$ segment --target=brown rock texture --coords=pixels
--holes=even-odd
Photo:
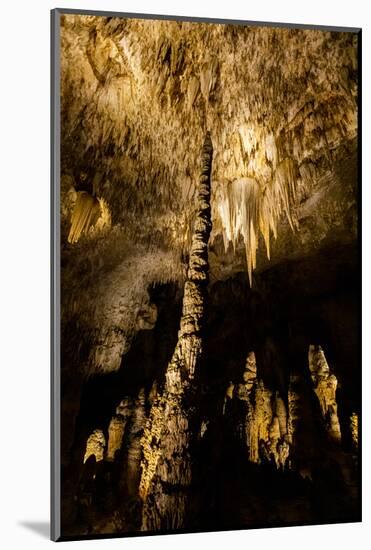
[[[79,535],[260,527],[359,520],[358,454],[360,414],[360,384],[358,328],[359,280],[357,167],[358,153],[358,33],[252,25],[218,24],[68,14],[61,16],[61,272],[62,482],[63,530],[68,536]]]
[[[355,188],[357,113],[357,38],[355,34],[292,29],[205,24],[69,15],[62,16],[61,42],[62,156],[62,256],[68,267],[62,295],[64,318],[68,324],[79,314],[79,331],[94,345],[79,367],[88,375],[118,369],[136,331],[142,326],[135,318],[135,311],[147,303],[147,285],[171,281],[183,283],[195,214],[194,203],[197,159],[206,127],[212,132],[214,147],[212,205],[213,226],[210,250],[210,281],[226,279],[247,266],[251,283],[253,269],[261,270],[289,258],[303,257],[334,242],[353,242],[356,235]],[[101,216],[92,227],[92,215],[77,204],[83,199],[100,205]]]
[[[192,434],[191,429],[195,414],[192,396],[194,389],[194,380],[202,352],[202,330],[205,318],[205,293],[208,280],[208,244],[211,228],[210,193],[210,180],[213,150],[210,136],[208,132],[202,149],[201,164],[201,172],[197,200],[197,211],[192,239],[187,277],[184,289],[183,305],[177,344],[172,358],[167,368],[164,393],[157,400],[153,406],[143,439],[143,456],[140,494],[143,500],[142,530],[175,529],[185,527],[187,523],[186,505],[192,479],[192,461],[190,452]]]
[[[87,441],[86,445],[86,449],[84,459],[84,464],[88,459],[89,457],[93,455],[97,462],[102,461],[104,457],[106,442],[105,437],[102,430],[97,429],[90,435]]]
[[[335,441],[341,441],[341,433],[337,409],[336,395],[337,383],[337,379],[335,375],[331,373],[322,348],[319,346],[310,345],[308,354],[309,368],[314,386],[314,390],[318,398],[320,405],[322,414],[330,437]]]
[[[289,441],[286,435],[288,430],[287,423],[287,416],[285,403],[278,393],[274,394],[270,390],[265,388],[263,380],[258,380],[256,360],[254,352],[249,352],[242,377],[243,381],[232,388],[229,386],[226,393],[227,404],[224,410],[231,408],[231,400],[235,399],[243,402],[243,416],[237,420],[236,427],[245,443],[248,451],[248,460],[254,463],[260,463],[264,461],[273,462],[277,468],[284,468],[289,455]]]

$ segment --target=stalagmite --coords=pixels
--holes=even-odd
[[[258,463],[267,458],[275,463],[277,467],[285,467],[289,454],[289,443],[287,435],[287,417],[285,404],[278,392],[273,396],[271,391],[264,387],[264,381],[258,379],[255,352],[249,352],[242,378],[243,382],[236,385],[231,384],[227,390],[224,406],[225,413],[232,387],[233,394],[232,399],[237,399],[244,402],[245,418],[235,419],[237,436],[243,438],[246,444],[251,462]]]
[[[145,392],[143,387],[139,392],[134,404],[133,412],[131,420],[128,441],[127,470],[126,474],[127,478],[127,491],[130,496],[137,496],[140,479],[140,466],[142,454],[141,443],[146,418],[145,411]]]
[[[122,441],[125,429],[126,422],[124,418],[118,415],[112,418],[109,425],[108,430],[108,444],[107,449],[106,460],[111,461],[115,460],[115,455],[117,451],[121,448]]]
[[[350,417],[350,426],[352,441],[353,446],[356,451],[358,448],[358,417],[357,413],[353,412]]]
[[[293,371],[290,376],[288,399],[288,438],[290,445],[290,467],[303,477],[313,481],[317,474],[316,467],[323,462],[326,449],[331,449],[331,453],[339,448],[332,445],[333,441],[339,442],[340,433],[334,429],[334,424],[330,422],[333,410],[331,405],[325,417],[322,409],[328,401],[322,399],[323,395],[318,395],[315,390],[317,386],[313,382],[316,370],[312,374],[312,380],[305,368],[305,355],[301,353],[298,357],[300,368]],[[320,347],[313,347],[316,355]],[[324,368],[328,373],[327,362]],[[328,441],[326,441],[326,431],[328,436]],[[328,466],[323,464],[324,469]]]
[[[104,455],[106,444],[105,436],[102,430],[96,428],[89,437],[87,441],[85,454],[83,460],[84,464],[92,454],[95,456],[97,462],[104,460]]]
[[[285,404],[283,400],[280,396],[278,392],[276,392],[275,403],[275,413],[278,419],[281,437],[287,434],[287,415],[286,408]]]
[[[270,429],[272,422],[271,392],[265,388],[262,380],[257,381],[255,396],[255,404],[250,408],[247,420],[247,438],[249,449],[249,454],[251,462],[259,462],[260,458],[260,451],[263,441],[269,456],[270,452],[269,446],[270,436]]]
[[[341,432],[339,420],[337,412],[336,391],[337,387],[337,378],[330,371],[330,369],[321,346],[310,345],[308,353],[309,368],[315,391],[319,401],[322,414],[325,421],[327,430],[330,438],[335,441],[341,441]]]
[[[234,383],[231,381],[230,381],[225,393],[224,401],[223,406],[223,415],[225,414],[228,404],[233,397],[234,387]]]
[[[300,417],[300,396],[298,391],[299,377],[297,374],[291,374],[290,379],[288,393],[288,439],[290,444],[293,445],[294,443]]]
[[[142,441],[143,451],[142,472],[140,486],[140,495],[143,501],[142,530],[167,529],[175,529],[185,527],[187,523],[186,504],[192,480],[191,442],[191,425],[195,421],[194,388],[194,379],[202,352],[202,333],[205,311],[205,296],[208,279],[208,244],[211,228],[210,193],[210,181],[213,149],[210,134],[207,133],[202,150],[201,173],[198,191],[197,209],[183,299],[183,305],[177,344],[172,358],[167,368],[164,392],[157,399],[152,407],[149,420]]]
[[[245,371],[243,374],[243,380],[245,384],[247,391],[251,391],[253,385],[256,380],[257,374],[256,360],[254,352],[250,352],[247,357]]]
[[[108,443],[107,447],[106,460],[111,461],[115,460],[115,453],[121,449],[121,447],[126,426],[131,413],[132,404],[130,399],[126,398],[122,400],[116,409],[116,414],[111,420],[108,429]]]

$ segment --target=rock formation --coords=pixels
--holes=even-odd
[[[274,462],[277,468],[284,467],[289,455],[289,447],[287,435],[287,417],[285,404],[277,391],[275,395],[271,391],[265,388],[263,380],[257,378],[257,366],[254,352],[249,352],[242,378],[242,383],[236,384],[231,390],[231,384],[227,390],[225,409],[231,409],[231,400],[235,399],[243,402],[243,416],[237,419],[236,426],[237,431],[246,444],[250,462],[259,463],[263,461]]]
[[[212,145],[210,135],[208,132],[202,149],[201,166],[201,173],[198,191],[197,208],[186,281],[184,289],[183,305],[177,344],[172,358],[167,368],[164,392],[153,405],[148,424],[143,437],[143,457],[140,493],[143,500],[143,517],[142,530],[174,529],[186,527],[186,504],[192,479],[192,460],[191,456],[192,426],[196,420],[193,400],[194,380],[202,353],[202,332],[205,314],[205,295],[208,278],[208,242],[211,229],[210,194],[210,184],[212,157]]]
[[[101,430],[98,429],[93,431],[93,433],[89,437],[86,444],[86,449],[84,457],[84,464],[92,454],[95,456],[96,462],[102,461],[104,457],[105,448],[106,446],[106,442],[104,434]]]
[[[112,418],[108,427],[108,441],[106,457],[107,461],[114,461],[115,459],[116,452],[120,450],[122,445],[125,430],[132,411],[133,403],[127,398],[126,398],[120,402],[116,409],[116,415]]]
[[[343,166],[355,161],[357,118],[357,37],[353,34],[276,28],[225,26],[157,21],[70,15],[62,16],[61,41],[62,203],[63,261],[70,266],[64,285],[74,291],[62,293],[64,317],[69,320],[79,313],[81,331],[92,344],[89,356],[83,359],[80,366],[87,375],[117,370],[138,327],[134,317],[135,306],[145,303],[148,284],[185,281],[182,259],[188,255],[194,215],[195,171],[205,125],[211,130],[215,147],[213,187],[211,199],[213,223],[210,280],[222,280],[244,269],[246,258],[250,281],[255,267],[258,271],[273,263],[320,250],[329,242],[350,242],[356,236],[355,183]],[[88,211],[71,203],[71,193],[100,205],[106,231],[86,231],[90,224]]]
[[[359,344],[357,213],[358,33],[219,24],[66,14],[61,17],[61,265],[62,493],[63,531],[66,535],[267,526],[359,520],[357,478],[360,401]]]
[[[134,403],[133,411],[130,424],[127,443],[127,462],[125,476],[127,484],[127,494],[132,497],[137,497],[141,473],[140,468],[142,455],[141,440],[146,421],[145,408],[145,393],[143,389],[141,389]]]
[[[318,398],[323,416],[325,421],[329,436],[335,441],[341,441],[341,433],[337,409],[336,395],[337,379],[334,374],[331,373],[322,348],[319,346],[310,345],[308,354],[309,366],[311,376],[314,386],[314,390]]]
[[[352,440],[353,445],[355,450],[358,450],[358,436],[359,438],[358,431],[358,416],[354,411],[351,415],[350,420],[350,424]]]

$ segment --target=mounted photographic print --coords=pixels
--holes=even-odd
[[[360,437],[361,411],[361,309],[359,127],[361,33],[359,29],[96,12],[57,9],[52,12],[52,539],[57,540],[306,525],[361,521]]]

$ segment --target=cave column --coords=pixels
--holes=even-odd
[[[157,399],[152,408],[142,441],[143,453],[140,493],[143,502],[142,523],[142,530],[177,529],[187,526],[187,516],[186,509],[192,477],[191,439],[193,430],[192,426],[197,416],[194,400],[194,379],[202,353],[202,331],[205,315],[205,297],[208,280],[208,242],[211,230],[210,181],[213,149],[210,134],[207,133],[202,150],[201,171],[197,199],[197,210],[191,246],[188,270],[184,290],[182,313],[177,343],[172,358],[167,367],[164,391]]]

